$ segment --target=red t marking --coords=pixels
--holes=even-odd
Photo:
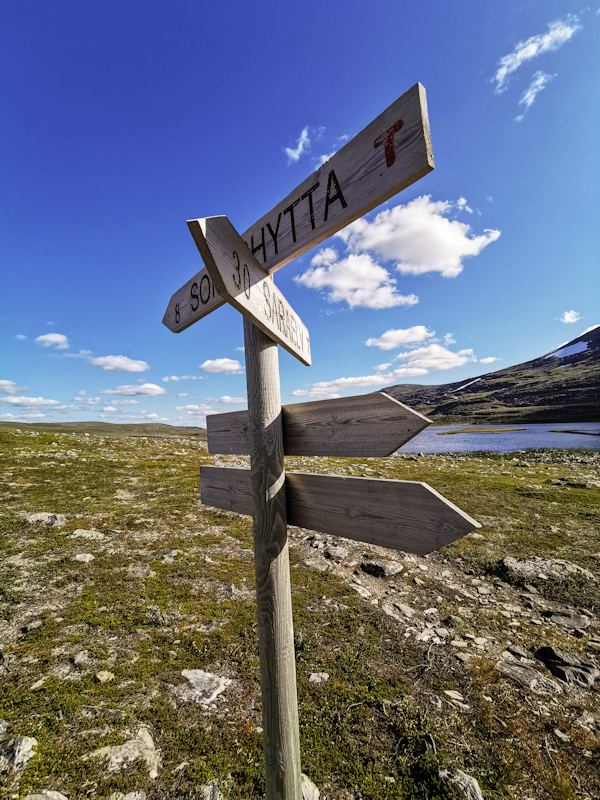
[[[394,134],[398,132],[403,125],[403,121],[401,119],[395,123],[386,131],[375,140],[374,145],[375,149],[384,143],[385,149],[386,161],[387,167],[391,167],[395,162]]]

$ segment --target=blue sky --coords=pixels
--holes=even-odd
[[[243,408],[246,394],[241,315],[227,304],[178,335],[160,324],[170,295],[203,266],[185,220],[225,213],[241,233],[262,217],[317,167],[418,81],[426,88],[436,169],[359,221],[276,272],[275,281],[311,333],[313,365],[307,368],[280,348],[282,402],[365,393],[393,383],[440,383],[458,381],[539,356],[599,323],[600,93],[600,9],[565,0],[517,2],[370,1],[214,3],[107,0],[100,2],[5,3],[0,38],[1,153],[0,213],[1,319],[0,419],[23,421],[155,421],[204,426],[207,413]]]

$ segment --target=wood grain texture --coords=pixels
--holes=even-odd
[[[267,800],[302,800],[298,714],[286,510],[285,480],[277,344],[244,316],[244,336],[248,400],[248,432],[251,464],[250,477],[252,500],[256,593],[263,720],[266,794]]]
[[[309,332],[284,296],[241,238],[225,215],[188,221],[188,226],[218,293],[273,340],[279,344],[306,365],[311,363]]]
[[[225,300],[218,294],[206,268],[203,268],[186,283],[172,295],[162,321],[172,332],[179,333],[200,319],[224,304]]]
[[[324,475],[295,472],[286,472],[287,517],[288,524],[383,547],[423,555],[438,549],[467,534],[481,525],[425,483],[420,482]],[[242,514],[252,514],[252,497],[250,489],[250,474],[248,470],[201,467],[201,497],[202,503]]]
[[[428,419],[383,392],[364,395],[282,406],[283,424],[284,454],[288,456],[384,457],[390,455],[430,424]],[[249,454],[246,410],[207,416],[208,451],[212,454]]]
[[[242,238],[255,253],[266,271],[273,272],[424,176],[434,168],[425,90],[421,84],[416,84],[314,172],[274,208],[242,234]]]

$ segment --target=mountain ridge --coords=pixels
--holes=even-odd
[[[414,384],[402,384],[385,387],[382,391],[430,418],[434,424],[495,424],[547,422],[600,422],[600,324],[540,357],[468,380],[431,386]]]

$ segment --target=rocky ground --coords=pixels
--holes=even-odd
[[[290,527],[291,567],[305,800],[424,798],[600,798],[600,601],[597,594],[600,571],[600,454],[587,451],[530,451],[516,454],[397,456],[386,459],[287,459],[289,469],[425,481],[484,524],[479,532],[424,558]],[[250,519],[204,507],[198,500],[199,464],[244,465],[245,458],[209,456],[199,437],[141,438],[27,431],[14,428],[0,431],[3,503],[0,519],[0,797],[56,800],[80,798],[259,798],[263,796],[262,734]]]

